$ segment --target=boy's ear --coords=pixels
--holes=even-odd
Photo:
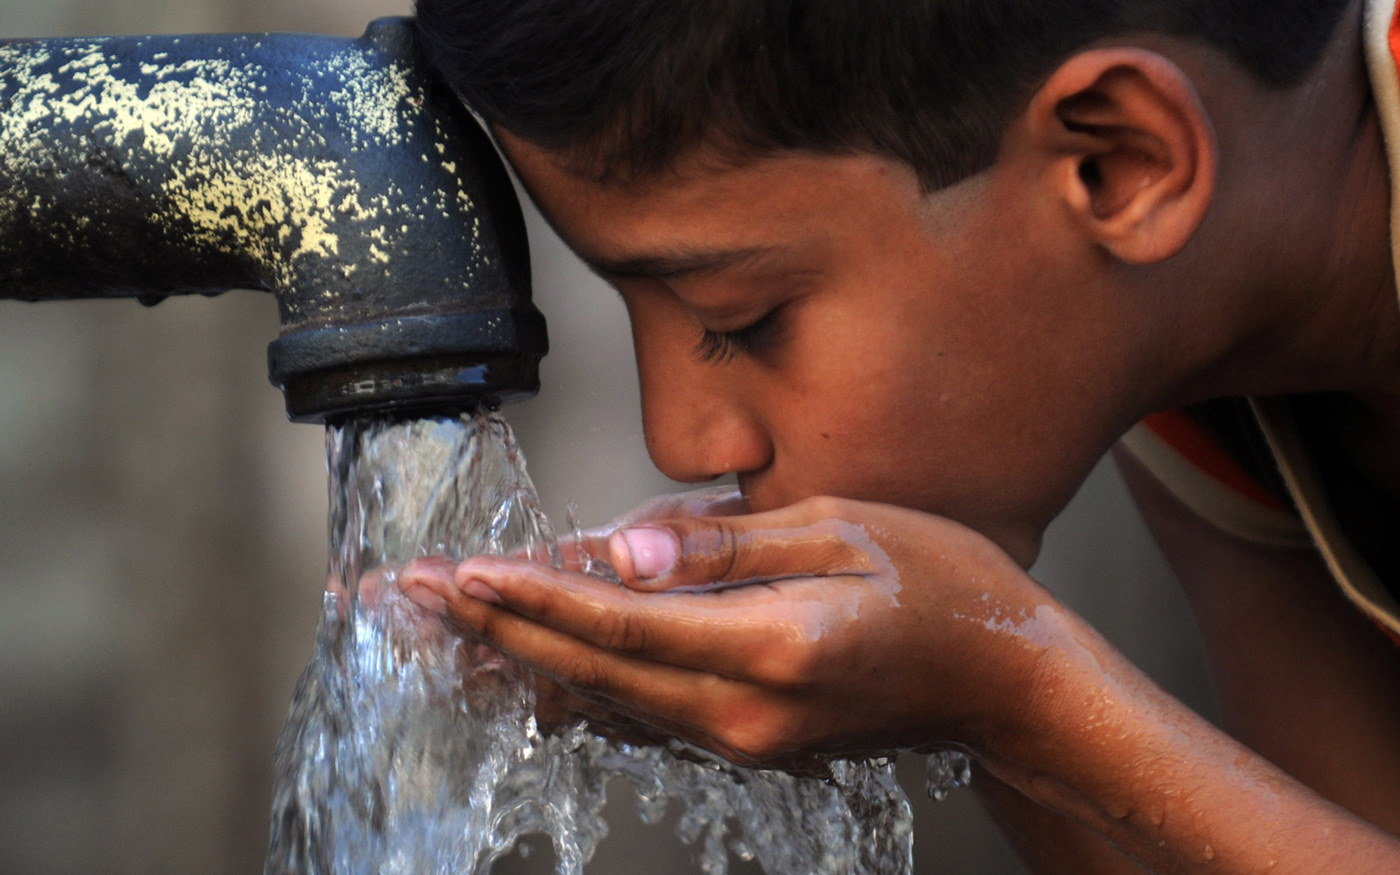
[[[1158,54],[1139,49],[1113,48],[1084,51],[1064,63],[1034,95],[1024,116],[1032,146],[1047,160],[1048,182],[1091,238],[1122,261],[1141,264],[1162,261],[1178,253],[1195,234],[1213,203],[1218,156],[1214,131],[1191,81],[1177,66]]]

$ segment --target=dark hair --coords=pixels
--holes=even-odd
[[[939,189],[992,165],[1009,115],[1037,83],[1076,49],[1103,36],[1150,31],[1203,40],[1224,49],[1264,83],[1282,88],[1297,81],[1319,60],[1349,0],[417,0],[420,38],[430,61],[468,103],[492,123],[541,146],[565,150],[600,178],[643,176],[666,168],[685,149],[708,139],[743,156],[791,148],[826,153],[869,151],[912,164],[927,190]]]

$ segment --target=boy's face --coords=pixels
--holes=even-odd
[[[1118,433],[1144,411],[1134,389],[1147,376],[1134,349],[1144,321],[1125,296],[1107,289],[1101,253],[1083,245],[1055,202],[1010,161],[953,188],[925,196],[909,167],[877,157],[786,154],[732,166],[697,155],[655,180],[632,186],[600,184],[570,171],[558,156],[502,132],[502,145],[541,209],[575,251],[621,291],[632,321],[649,451],[661,471],[678,480],[698,483],[733,471],[755,512],[819,494],[890,503],[950,517],[985,533],[1024,564],[1033,561],[1042,531]]]

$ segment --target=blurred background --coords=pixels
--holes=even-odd
[[[150,310],[130,301],[24,304],[0,300],[0,873],[259,873],[267,840],[271,757],[295,680],[311,655],[326,561],[326,490],[321,429],[286,422],[281,394],[267,383],[265,348],[278,329],[272,297],[238,291],[213,300],[177,298]],[[507,410],[549,511],[558,522],[572,499],[585,525],[600,524],[651,495],[680,488],[657,473],[645,455],[625,313],[616,295],[581,268],[529,207],[537,302],[549,319],[552,345],[538,398]],[[1196,636],[1183,600],[1110,465],[1104,464],[1053,528],[1035,574],[1172,692],[1209,716],[1210,694]],[[0,37],[215,31],[312,31],[357,36],[372,17],[409,12],[411,0],[0,0]],[[1014,873],[1024,871],[967,790],[938,805],[924,798],[922,761],[906,756],[899,768],[916,810],[918,873]],[[597,875],[687,872],[689,856],[664,827],[640,827],[619,790],[611,835],[588,870]],[[548,871],[549,852],[544,847],[527,862],[511,859],[497,869],[516,873]]]

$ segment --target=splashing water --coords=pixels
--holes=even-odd
[[[625,777],[638,791],[643,819],[654,823],[673,799],[682,807],[678,832],[694,845],[705,875],[724,875],[730,854],[758,861],[769,875],[847,875],[912,871],[911,810],[888,761],[830,763],[826,780],[737,767],[677,742],[667,749],[610,742],[580,725],[545,734],[534,720],[534,688],[529,674],[499,654],[460,639],[398,592],[395,576],[406,563],[420,556],[519,552],[558,565],[560,554],[510,430],[495,413],[455,420],[361,421],[328,431],[331,509],[331,575],[314,656],[298,686],[276,756],[271,845],[265,875],[454,875],[484,872],[525,833],[543,833],[552,839],[561,875],[578,875],[608,829],[600,814],[609,778]]]
[[[927,757],[926,791],[930,799],[940,802],[944,801],[953,790],[969,786],[972,778],[972,764],[968,756],[962,752],[948,750],[934,753]]]

